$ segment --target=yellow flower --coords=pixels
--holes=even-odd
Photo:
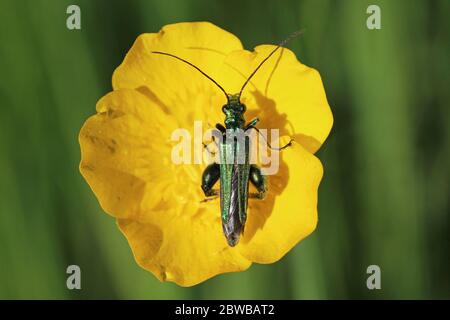
[[[176,128],[185,128],[192,131],[194,120],[201,120],[205,126],[224,122],[221,107],[226,102],[223,93],[211,82],[194,69],[175,59],[150,53],[159,50],[177,55],[199,67],[217,81],[230,93],[238,92],[246,78],[275,46],[262,44],[252,52],[244,50],[238,38],[209,22],[167,24],[160,32],[140,35],[113,76],[113,90],[98,101],[96,109],[98,113],[87,120],[80,132],[81,158],[80,171],[92,189],[104,211],[116,218],[119,227],[129,242],[137,263],[163,281],[172,281],[183,286],[192,286],[218,274],[246,269],[253,263],[272,263],[280,259],[301,240],[314,231],[317,223],[317,193],[323,171],[321,163],[314,155],[329,134],[333,121],[319,73],[299,62],[292,51],[283,48],[268,60],[251,81],[241,99],[247,106],[246,119],[260,118],[259,128],[279,128],[280,135],[291,136],[296,140],[292,146],[280,153],[280,168],[278,174],[268,178],[268,194],[264,200],[249,199],[248,216],[245,231],[238,245],[234,247],[228,246],[222,231],[219,201],[201,202],[205,197],[200,187],[204,165],[175,165],[171,160],[172,141],[171,134]]]

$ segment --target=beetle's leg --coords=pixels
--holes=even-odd
[[[208,201],[214,200],[220,197],[218,196],[220,195],[216,195],[214,196],[208,197],[199,202],[203,203],[210,202]],[[216,191],[218,190],[214,190],[212,191]]]
[[[206,149],[209,154],[214,157],[215,157],[215,156],[217,152],[218,151],[213,151],[209,150],[209,144],[207,144],[203,142],[202,142],[204,149]],[[214,135],[213,137],[212,135],[212,139],[217,149],[219,149],[219,145],[216,140]]]
[[[216,129],[217,129],[223,134],[227,133],[226,132],[226,129],[222,124],[218,123],[216,125]]]
[[[262,136],[267,145],[271,150],[275,150],[280,151],[292,145],[292,142],[295,140],[292,138],[290,138],[290,141],[285,145],[284,146],[275,148],[276,147],[272,147],[265,137],[261,134],[260,133],[259,129],[253,126],[249,126],[246,130],[254,129],[255,130]]]
[[[215,163],[211,163],[213,164],[208,165],[204,171],[202,175],[202,183],[201,187],[206,197],[217,196],[218,194],[218,190],[214,190],[212,189],[213,187],[219,179],[220,177],[220,168],[219,164]]]
[[[210,151],[208,147],[210,145],[208,145],[203,142],[202,142],[204,149],[206,149],[208,153],[214,157],[216,154],[216,152],[212,151]],[[216,145],[218,144],[214,141],[216,144]]]
[[[248,197],[253,198],[264,199],[267,191],[267,182],[266,177],[262,174],[261,169],[257,166],[253,164],[251,166],[250,164],[249,178],[250,182],[255,186],[258,192],[256,193],[250,193]]]
[[[210,151],[208,145],[203,142],[202,142],[204,149],[206,149],[210,155],[215,156],[216,154],[216,152],[214,152]],[[217,137],[217,136],[213,134],[212,137],[212,142],[214,142],[214,144],[215,144],[218,149],[219,147],[219,146],[215,138]],[[217,129],[218,130],[222,133],[223,136],[222,130],[221,132],[222,129]],[[222,126],[219,124],[217,124],[216,127],[218,126]],[[223,130],[227,130],[225,129],[223,129]]]
[[[257,123],[258,121],[259,123],[259,118],[255,117],[257,118],[252,119],[249,123],[245,125],[244,130],[245,131],[246,131],[250,128],[255,126]]]

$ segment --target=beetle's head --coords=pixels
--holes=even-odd
[[[243,115],[246,110],[246,106],[240,102],[240,97],[238,93],[233,95],[228,95],[228,102],[222,107],[222,111],[225,115],[225,124],[227,128],[234,127],[242,127],[245,123]]]

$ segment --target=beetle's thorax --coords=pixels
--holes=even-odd
[[[240,98],[238,94],[229,95],[228,103],[221,108],[225,115],[225,119],[224,122],[227,129],[243,128],[245,124],[244,114],[246,110],[246,106],[240,102]]]

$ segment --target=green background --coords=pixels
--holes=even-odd
[[[365,299],[450,298],[449,144],[450,140],[449,111],[450,1],[327,1],[323,0],[295,1],[196,1],[0,0],[0,299],[37,298],[79,299],[112,298],[164,299],[169,298],[252,298],[297,299],[360,298]],[[318,154],[325,167],[325,174],[319,192],[319,224],[317,230],[279,262],[271,265],[254,265],[246,272],[221,275],[192,288],[183,288],[171,283],[162,283],[136,265],[128,245],[110,217],[103,213],[93,194],[77,170],[80,157],[77,135],[84,121],[95,112],[95,102],[111,89],[111,76],[138,35],[145,32],[157,32],[165,23],[208,20],[236,34],[248,49],[263,43],[277,43],[293,31],[304,28],[306,32],[288,45],[304,63],[320,71],[335,120],[330,136]],[[82,271],[82,291],[66,289],[66,266],[78,264]],[[66,29],[66,7],[78,3],[82,13],[82,31]],[[366,289],[366,268],[372,264],[381,266],[382,290]],[[382,29],[370,31],[366,27],[368,4],[381,6]]]

